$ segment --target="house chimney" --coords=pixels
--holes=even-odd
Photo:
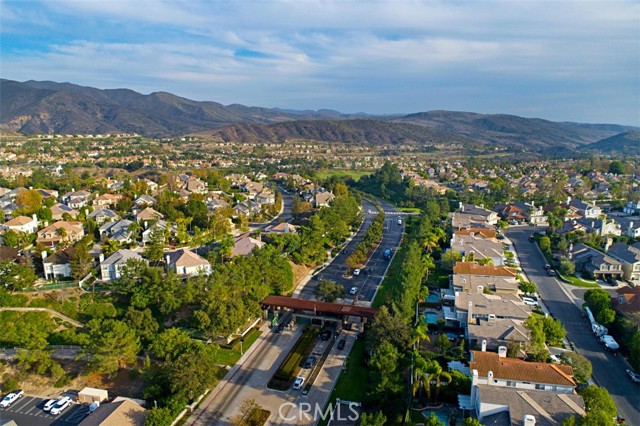
[[[484,293],[483,292],[484,287],[482,285],[478,285],[476,289],[477,289],[477,293],[480,294]]]
[[[47,256],[47,252],[43,250],[41,253],[41,258],[44,260]]]
[[[488,317],[488,321],[487,319],[488,324],[495,324],[496,320],[496,315],[494,314],[489,314]]]
[[[531,206],[535,208],[535,201],[532,200],[531,202]]]
[[[71,193],[74,193],[75,192],[75,188],[72,187],[71,189]]]
[[[477,396],[477,389],[478,375],[478,371],[474,368],[471,373],[472,382],[471,383],[471,393],[470,398],[472,403],[475,407],[475,400]]]
[[[499,346],[498,348],[498,352],[499,358],[506,358],[507,356],[507,347],[505,346]]]
[[[481,350],[482,352],[486,352],[487,344],[487,343],[486,339],[483,339],[481,345]]]
[[[472,308],[473,304],[470,300],[468,303],[467,324],[473,323],[473,313]]]
[[[167,267],[169,266],[170,262],[170,255],[168,254],[166,255],[165,256],[165,263]]]
[[[570,203],[572,199],[572,197],[568,196],[566,202],[566,204],[570,204]]]
[[[487,383],[489,386],[493,385],[494,376],[493,371],[489,370],[488,372]]]
[[[100,253],[99,256],[99,263],[102,264],[104,262],[105,258],[104,254],[102,253]]]
[[[459,202],[459,210],[462,212],[464,212],[464,206],[462,202]]]
[[[612,238],[608,237],[610,238],[607,238],[605,243],[604,250],[606,252],[608,252],[613,242]]]
[[[524,415],[523,422],[524,426],[535,426],[536,424],[536,420],[534,416],[532,415],[527,415]]]
[[[34,213],[32,216],[32,218],[36,223],[38,222],[37,215]]]

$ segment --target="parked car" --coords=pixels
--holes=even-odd
[[[303,365],[303,368],[308,368],[306,369],[313,367],[313,364],[314,366],[316,362],[316,358],[313,356],[309,356],[305,361]]]
[[[51,409],[59,400],[58,398],[54,398],[49,400],[44,404],[43,409],[45,412],[49,412]]]
[[[293,387],[294,390],[298,390],[301,389],[305,381],[305,378],[303,377],[297,377],[294,382]]]
[[[352,295],[356,295],[358,291],[358,287],[352,287],[349,292]]]
[[[53,415],[57,415],[59,414],[71,405],[72,401],[70,397],[63,397],[50,409],[50,413]]]
[[[556,276],[556,271],[553,269],[548,269],[548,275],[551,276]]]
[[[326,330],[321,333],[321,340],[326,341],[330,339],[332,335],[332,333],[330,330]]]
[[[524,296],[522,299],[525,305],[536,306],[538,305],[538,302],[535,300],[533,298]]]
[[[553,355],[553,354],[549,356],[549,358],[553,363],[558,364],[560,363],[560,359],[557,355]]]
[[[346,343],[345,339],[341,339],[338,343],[337,345],[337,349],[340,350],[344,349]]]
[[[534,235],[530,235],[529,238],[529,242],[534,242],[535,240],[535,239]]]
[[[630,369],[626,369],[626,372],[627,374],[634,383],[640,383],[640,374],[636,373]]]
[[[24,392],[21,390],[15,390],[4,397],[0,403],[0,407],[5,408],[9,407],[12,404],[20,398],[24,396]]]
[[[616,280],[612,278],[607,278],[607,283],[608,283],[612,286],[618,286],[618,284],[617,280]]]
[[[397,225],[402,225],[402,219],[398,218],[397,223],[399,224]]]
[[[353,276],[359,276],[361,271],[360,269],[355,269],[353,272]]]

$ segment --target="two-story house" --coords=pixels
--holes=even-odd
[[[612,245],[606,253],[612,257],[621,262],[622,266],[623,276],[625,280],[636,282],[640,282],[640,243],[636,243],[631,246],[621,242],[619,242]]]
[[[609,278],[618,279],[622,277],[623,272],[621,262],[609,255],[600,251],[580,243],[569,249],[569,259],[574,262],[576,271],[581,272],[583,271],[589,274],[593,279],[605,279]]]
[[[186,248],[165,254],[165,265],[167,270],[173,270],[176,274],[184,276],[195,276],[201,274],[211,274],[211,265],[207,260]]]
[[[477,206],[470,204],[462,203],[461,201],[457,212],[451,213],[453,229],[458,229],[478,227],[487,228],[493,227],[497,224],[499,217],[497,213],[493,211],[485,209],[483,205]]]
[[[640,215],[640,200],[636,201],[628,201],[626,205],[623,207],[623,211],[625,214],[632,215]]]
[[[113,221],[107,222],[100,226],[99,231],[101,237],[105,236],[112,240],[118,241],[124,243],[132,242],[132,234],[131,230],[133,222],[126,219],[122,219],[118,221]]]
[[[540,206],[536,206],[534,202],[529,203],[519,202],[515,202],[504,205],[498,206],[493,210],[500,215],[502,219],[512,223],[527,223],[533,225],[541,225],[546,224],[547,220],[545,210]]]
[[[100,196],[93,200],[92,204],[96,207],[109,207],[114,206],[124,197],[120,194],[113,194],[107,193]]]
[[[100,225],[107,222],[115,221],[120,219],[120,216],[115,212],[108,208],[97,208],[86,217],[94,220]]]
[[[72,275],[72,270],[71,263],[76,251],[74,247],[67,247],[66,249],[62,250],[43,258],[43,270],[45,279],[49,280],[50,279],[56,280],[62,278],[70,278]]]
[[[588,203],[581,200],[569,198],[568,196],[567,203],[569,207],[575,209],[578,214],[583,218],[588,219],[598,219],[602,214],[602,209],[598,206],[592,203]]]
[[[506,260],[503,245],[495,239],[482,237],[482,234],[473,232],[468,235],[456,235],[456,238],[451,240],[451,250],[458,251],[466,260],[470,260],[492,259],[494,266],[502,266]]]
[[[62,202],[68,206],[74,209],[78,209],[88,205],[92,194],[88,191],[84,190],[76,191],[72,189],[72,191],[67,193],[62,196]]]
[[[10,230],[15,232],[28,233],[34,233],[38,230],[39,223],[36,215],[34,213],[33,217],[19,216],[15,217],[1,225],[0,224],[0,229],[5,230]]]
[[[85,234],[82,223],[73,221],[58,221],[38,231],[37,234],[36,243],[41,243],[47,246],[55,246],[61,243],[73,243],[78,241],[83,238]]]
[[[624,287],[616,290],[616,297],[613,298],[612,303],[615,310],[640,325],[640,287]]]
[[[75,218],[79,213],[78,211],[64,204],[58,203],[53,205],[50,209],[52,213],[52,220],[63,220],[65,215],[69,215],[71,218]]]
[[[135,251],[126,249],[122,249],[115,252],[105,259],[104,259],[103,255],[100,255],[101,259],[100,264],[101,280],[107,282],[121,278],[121,274],[122,270],[129,260],[133,259],[147,262]]]

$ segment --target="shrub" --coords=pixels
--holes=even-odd
[[[2,387],[2,392],[10,392],[19,388],[19,384],[18,380],[14,377],[10,377],[3,381],[1,388]]]

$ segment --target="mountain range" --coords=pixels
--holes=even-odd
[[[146,95],[127,89],[112,89],[104,90],[67,83],[44,81],[19,82],[0,78],[0,130],[30,134],[60,134],[133,132],[152,137],[169,137],[193,134],[226,141],[255,142],[279,142],[298,139],[357,144],[425,144],[456,143],[471,148],[482,146],[495,146],[514,151],[531,151],[543,153],[553,153],[592,149],[602,152],[620,151],[620,147],[637,146],[640,128],[611,124],[595,124],[560,122],[502,114],[480,114],[468,112],[440,111],[421,112],[407,115],[375,116],[360,114],[343,114],[334,110],[303,111],[269,108],[252,107],[236,104],[228,105],[207,101],[203,102],[195,101],[164,92],[156,92]],[[625,139],[624,134],[633,135]]]

